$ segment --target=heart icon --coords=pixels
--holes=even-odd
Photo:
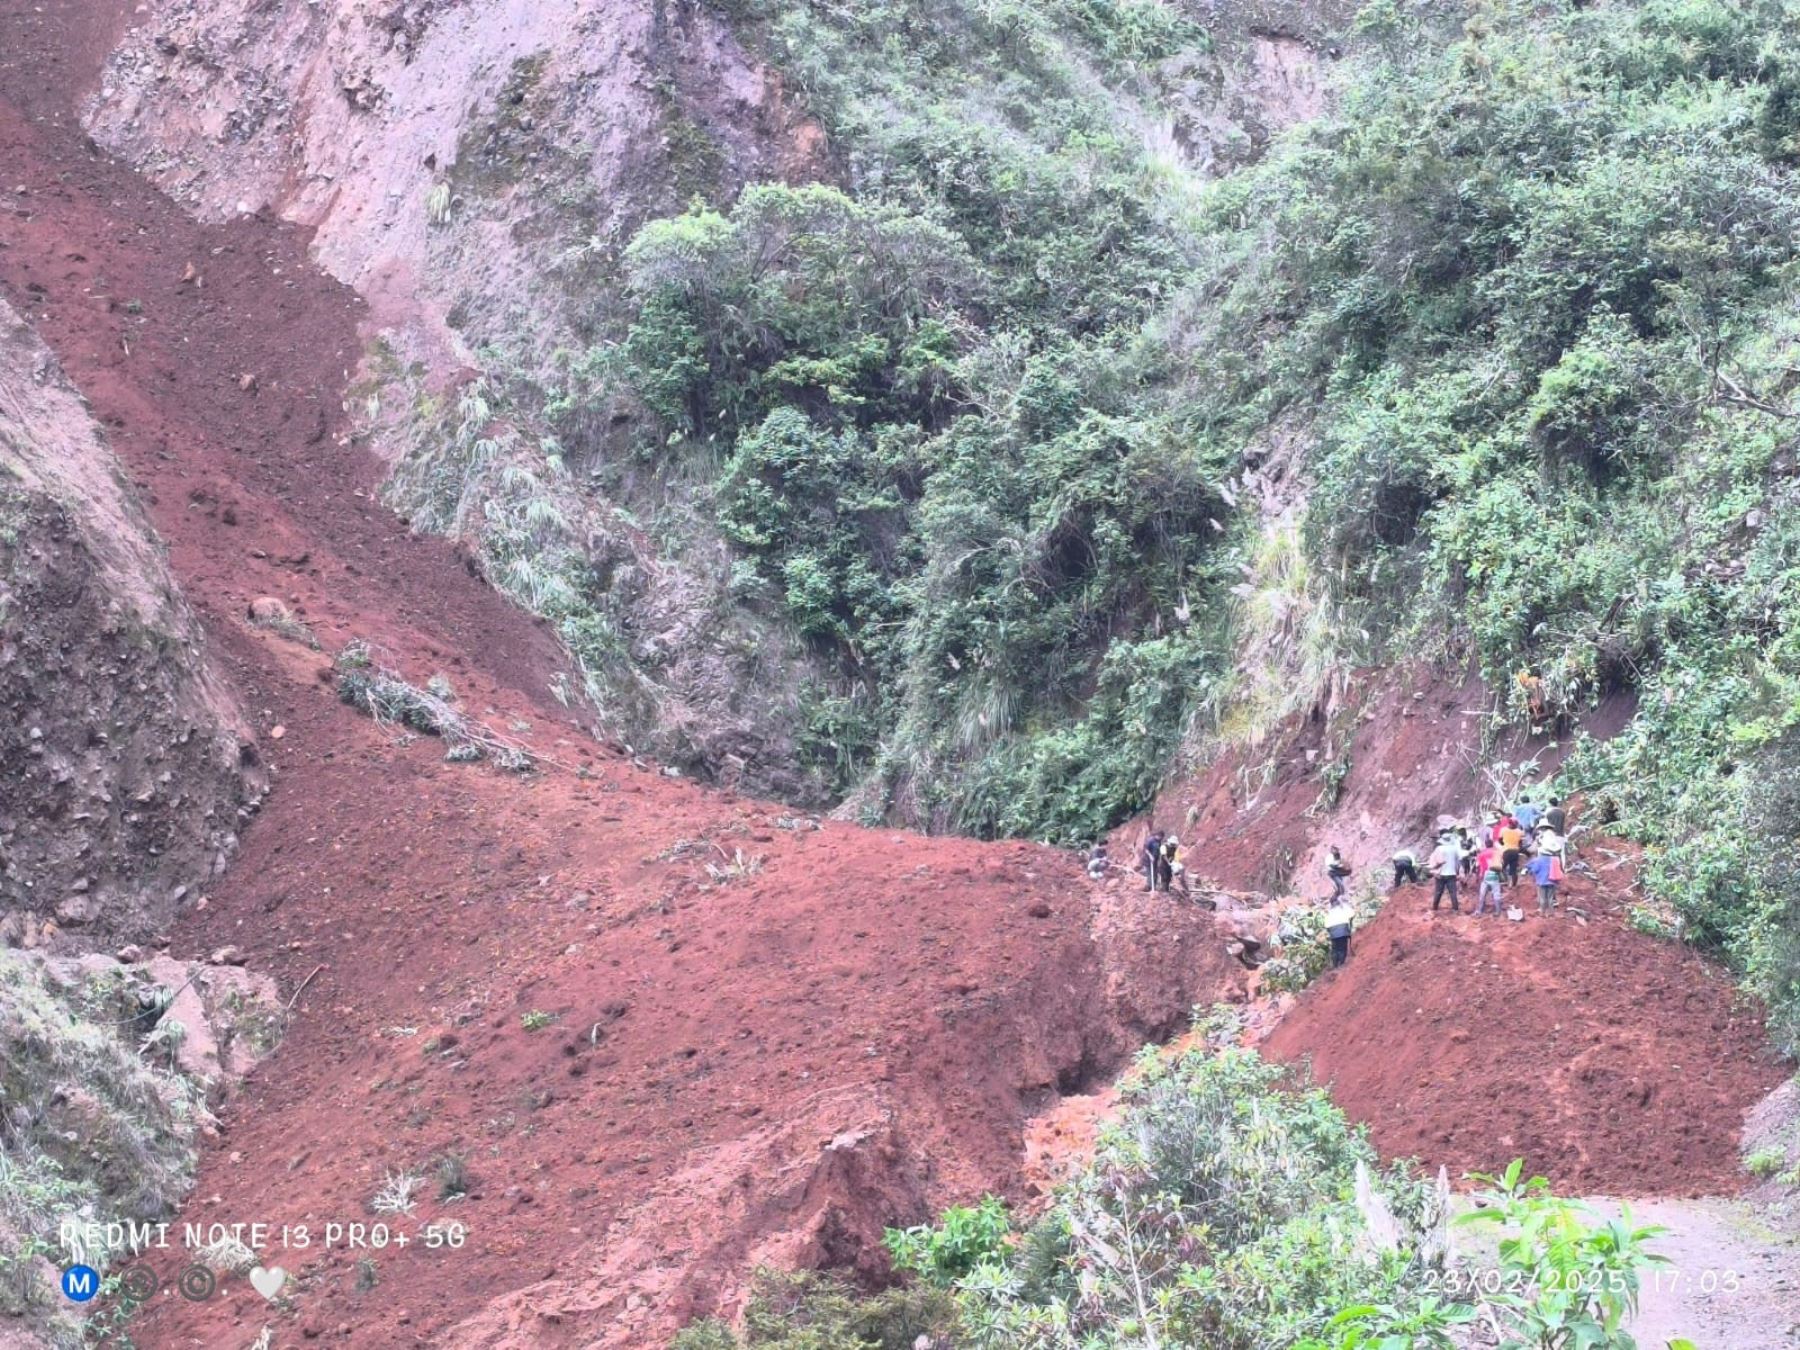
[[[249,1280],[254,1289],[268,1301],[275,1301],[287,1278],[287,1272],[281,1267],[265,1268],[259,1265],[253,1268],[249,1273]]]

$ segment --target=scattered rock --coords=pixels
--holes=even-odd
[[[212,964],[221,965],[241,966],[247,963],[248,958],[241,948],[235,945],[226,945],[214,950],[209,959]]]
[[[57,905],[56,918],[63,924],[73,927],[92,923],[99,915],[99,907],[95,898],[86,894],[76,894],[65,899]]]

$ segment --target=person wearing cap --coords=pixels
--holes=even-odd
[[[1556,859],[1559,864],[1563,863],[1566,844],[1564,837],[1546,822],[1538,827],[1535,837],[1534,852],[1539,855],[1547,855]]]
[[[1460,913],[1458,881],[1461,859],[1461,852],[1452,832],[1447,831],[1440,835],[1438,845],[1427,861],[1434,878],[1432,910],[1437,911],[1442,900],[1446,895],[1450,899],[1453,912]]]
[[[1335,901],[1341,901],[1346,897],[1345,881],[1352,873],[1352,869],[1342,856],[1340,849],[1337,845],[1330,845],[1326,865],[1326,871],[1333,888],[1331,899]]]
[[[1540,917],[1551,917],[1554,912],[1560,875],[1560,868],[1555,855],[1540,851],[1527,865],[1527,870],[1536,884],[1538,892],[1538,913]]]
[[[1333,969],[1343,966],[1347,959],[1354,922],[1354,908],[1346,901],[1338,901],[1324,916],[1325,932],[1330,942],[1330,964]]]
[[[1188,884],[1179,838],[1171,834],[1163,841],[1161,857],[1161,888],[1166,891],[1171,889],[1173,883],[1178,877],[1184,895],[1188,893]]]
[[[1392,856],[1394,871],[1393,887],[1397,888],[1404,883],[1415,884],[1422,880],[1416,855],[1411,849],[1401,849]]]

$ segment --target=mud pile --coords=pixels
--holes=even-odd
[[[1757,1010],[1737,993],[1727,973],[1697,955],[1629,928],[1621,902],[1631,873],[1596,854],[1594,874],[1575,873],[1564,887],[1563,905],[1586,916],[1538,920],[1533,888],[1523,884],[1511,901],[1528,912],[1524,922],[1430,913],[1427,887],[1403,888],[1353,944],[1353,960],[1309,991],[1268,1039],[1264,1049],[1283,1060],[1307,1060],[1351,1118],[1367,1123],[1382,1153],[1491,1175],[1519,1156],[1565,1193],[1696,1195],[1730,1193],[1742,1187],[1738,1142],[1746,1113],[1787,1075],[1766,1042]]]
[[[220,1213],[272,1222],[363,1218],[388,1173],[424,1175],[431,1186],[415,1221],[462,1221],[480,1240],[453,1255],[415,1250],[377,1254],[383,1286],[404,1290],[412,1330],[388,1332],[393,1296],[360,1289],[355,1251],[302,1256],[301,1326],[353,1327],[357,1344],[475,1344],[498,1327],[549,1337],[578,1328],[585,1344],[648,1345],[688,1318],[728,1308],[758,1261],[880,1269],[880,1228],[993,1189],[1019,1193],[1021,1129],[1048,1102],[1106,1079],[1144,1041],[1183,1027],[1192,1005],[1230,996],[1242,983],[1203,913],[1120,893],[1097,901],[1075,863],[1056,853],[807,825],[751,802],[724,807],[711,795],[628,766],[595,764],[584,782],[556,776],[512,793],[419,747],[404,757],[372,745],[351,755],[356,777],[381,775],[381,799],[346,784],[305,796],[313,840],[303,847],[259,827],[230,892],[180,937],[202,948],[230,933],[289,985],[323,962],[272,1074],[257,1075],[223,1117],[232,1161],[215,1155],[197,1183]],[[171,1343],[262,1305],[248,1289],[201,1309],[170,1300],[146,1312],[152,1343]],[[467,1161],[467,1198],[438,1198],[434,1167],[452,1154]],[[299,707],[295,734],[311,745],[326,729]]]

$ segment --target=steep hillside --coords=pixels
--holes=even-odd
[[[59,1210],[166,1212],[190,1180],[201,1220],[404,1226],[410,1247],[215,1250],[216,1298],[174,1294],[188,1251],[146,1253],[159,1290],[139,1311],[97,1304],[139,1344],[762,1346],[1193,1344],[1224,1350],[1455,1342],[1469,1321],[1519,1328],[1524,1305],[1447,1299],[1449,1172],[1526,1160],[1562,1185],[1654,1194],[1732,1190],[1743,1113],[1781,1076],[1797,1013],[1792,354],[1797,5],[1677,0],[1615,5],[953,0],[315,0],[0,0],[0,292],[20,317],[0,325],[0,695],[9,701],[0,825],[9,940],[166,938],[168,957],[3,958],[0,1292],[66,1340],[40,1233]],[[1369,906],[1386,856],[1532,785],[1576,801],[1571,918],[1434,919],[1404,890],[1360,933],[1351,967],[1317,978],[1321,849],[1343,844]],[[1577,1246],[1604,1301],[1648,1237],[1601,1232],[1525,1183],[1482,1200],[1509,1224],[1580,1236],[1510,1272],[1534,1287]],[[1032,1120],[1125,1071],[1122,1118],[1047,1196],[1023,1163]],[[1145,895],[1126,866],[1089,875],[1063,844],[1109,835],[1122,862],[1151,821],[1180,831],[1198,896]],[[77,1196],[57,1179],[97,1139],[142,1160]],[[259,1256],[293,1281],[272,1301],[242,1278]],[[212,1016],[241,995],[282,1003],[238,1026]],[[421,1238],[454,1220],[471,1240],[445,1251]]]
[[[265,209],[317,228],[320,261],[370,301],[358,415],[393,470],[388,496],[415,526],[467,539],[496,585],[555,622],[608,729],[660,758],[797,802],[942,829],[1077,838],[1141,802],[1223,661],[1216,600],[1225,466],[1183,447],[1179,406],[1134,394],[1166,382],[1143,325],[1191,266],[1184,218],[1200,181],[1262,152],[1274,130],[1319,109],[1336,5],[1251,4],[1190,10],[1133,0],[1096,6],[649,4],[327,4],[295,8],[169,0],[155,5],[115,57],[88,120],[95,133],[209,218]]]
[[[112,452],[50,351],[12,308],[0,299],[0,707],[0,1195],[0,1319],[76,1343],[81,1324],[47,1297],[59,1225],[82,1209],[139,1221],[166,1220],[191,1183],[208,1107],[274,1043],[273,982],[233,966],[174,959],[136,943],[168,945],[170,923],[229,867],[266,784],[256,744],[231,695],[207,664],[205,639]]]
[[[10,785],[0,806],[0,933],[11,946],[49,941],[58,926],[86,929],[102,940],[142,940],[164,928],[182,896],[225,868],[261,792],[255,743],[236,706],[205,665],[201,633],[114,459],[50,352],[15,312],[0,300],[0,773]]]
[[[200,1161],[197,1213],[258,1221],[365,1217],[387,1174],[435,1174],[454,1156],[465,1181],[415,1205],[415,1219],[458,1217],[482,1237],[447,1260],[416,1246],[359,1269],[356,1252],[284,1253],[297,1292],[273,1311],[234,1277],[212,1303],[190,1304],[165,1289],[131,1321],[137,1344],[236,1343],[238,1319],[261,1313],[281,1337],[341,1327],[356,1345],[486,1343],[504,1325],[622,1345],[647,1344],[696,1313],[730,1306],[757,1259],[878,1265],[880,1228],[1014,1178],[1024,1118],[1059,1092],[1083,1088],[1241,982],[1198,909],[1171,916],[1094,900],[1069,857],[1040,848],[867,832],[693,787],[593,744],[552,696],[562,654],[540,623],[494,594],[450,544],[414,535],[373,497],[383,467],[346,436],[337,413],[359,307],[304,259],[304,237],[265,219],[201,225],[85,139],[68,99],[85,81],[78,41],[94,12],[72,1],[5,13],[0,58],[0,131],[19,192],[0,219],[0,280],[54,349],[136,483],[223,673],[251,709],[271,789],[234,863],[181,908],[170,951],[229,953],[277,979],[294,1015],[277,1064],[218,1107],[219,1146]],[[365,660],[434,695],[463,725],[517,749],[535,772],[465,762],[417,725],[379,724],[338,694],[368,688]],[[170,1281],[185,1261],[173,1250],[150,1261]],[[397,1318],[391,1291],[412,1288],[418,1300]],[[37,632],[51,617],[34,606],[19,620]]]

